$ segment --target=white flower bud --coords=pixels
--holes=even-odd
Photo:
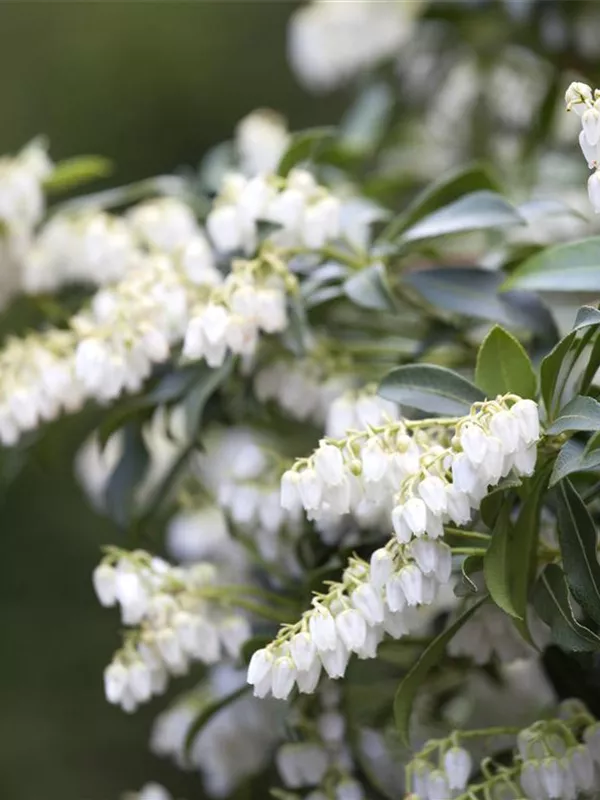
[[[599,164],[600,153],[598,144],[594,145],[590,144],[583,130],[579,134],[579,143],[583,154],[590,169],[596,169]]]
[[[517,418],[520,434],[526,444],[531,444],[539,439],[540,432],[539,425],[539,413],[537,404],[533,401],[528,399],[521,399],[514,404],[511,409],[512,414]]]
[[[281,482],[280,499],[281,505],[286,511],[295,512],[302,506],[302,503],[299,491],[300,474],[296,471],[288,470],[282,474]]]
[[[320,658],[323,666],[330,678],[335,679],[342,677],[346,670],[350,655],[349,651],[344,644],[341,639],[338,638],[334,649],[325,650],[320,652]]]
[[[223,205],[215,208],[210,212],[207,218],[206,223],[207,230],[216,249],[225,253],[241,249],[242,245],[242,234],[238,212],[235,206],[231,205]]]
[[[600,213],[600,171],[595,171],[590,177],[588,181],[588,192],[589,198],[595,212],[596,213]]]
[[[317,721],[317,727],[320,735],[323,741],[329,744],[334,743],[341,743],[344,739],[346,728],[346,721],[344,715],[335,711],[329,711],[320,715]]]
[[[296,674],[296,669],[291,658],[286,656],[282,656],[275,659],[272,670],[272,695],[277,699],[287,699],[294,685]]]
[[[313,460],[315,469],[320,479],[328,486],[334,486],[343,482],[346,476],[344,462],[342,454],[339,448],[334,445],[328,444],[321,444],[314,454]]]
[[[391,517],[393,529],[397,539],[402,544],[407,544],[412,538],[412,531],[404,515],[404,505],[399,505],[394,507]]]
[[[362,786],[358,781],[349,778],[339,782],[335,789],[335,800],[364,800],[365,795]]]
[[[309,671],[316,657],[316,646],[309,633],[305,632],[299,632],[293,636],[290,642],[290,654],[298,671]]]
[[[539,773],[541,784],[548,797],[552,800],[558,800],[562,794],[564,783],[564,770],[558,758],[548,757],[541,761],[539,767]]]
[[[472,766],[472,760],[468,751],[460,747],[452,747],[444,754],[444,767],[448,781],[448,785],[451,790],[465,790],[470,774]]]
[[[416,536],[421,536],[426,532],[427,526],[427,507],[424,501],[416,497],[412,497],[404,504],[403,511],[403,517],[411,531]]]
[[[337,642],[337,637],[335,621],[333,617],[329,611],[322,607],[317,607],[311,614],[309,620],[309,631],[317,649],[321,652],[335,649]]]
[[[587,792],[593,788],[595,779],[594,770],[594,762],[588,748],[584,745],[578,745],[570,750],[568,754],[569,763],[577,786],[582,792]]]
[[[406,565],[398,573],[400,581],[406,600],[408,606],[415,606],[424,602],[424,577],[420,569],[415,565]]]
[[[419,483],[418,492],[421,497],[433,515],[440,515],[446,512],[447,507],[446,488],[446,483],[436,476],[428,475]]]
[[[450,792],[447,779],[444,773],[440,770],[433,770],[429,775],[427,781],[427,790],[428,800],[449,800],[450,796]]]
[[[451,520],[458,526],[466,525],[471,520],[471,509],[468,497],[465,493],[461,491],[453,484],[446,485],[447,503],[447,512]]]
[[[361,648],[364,644],[367,632],[367,625],[365,619],[359,611],[352,609],[344,609],[335,619],[338,635],[345,645],[350,651],[355,652]]]
[[[395,567],[394,560],[389,551],[384,548],[379,548],[372,553],[370,561],[370,583],[376,589],[381,589],[392,574]]]
[[[113,661],[104,671],[104,688],[107,701],[112,704],[118,704],[121,700],[128,683],[129,675],[128,670],[121,661]]]
[[[270,675],[273,667],[274,659],[272,651],[266,648],[261,648],[253,653],[249,663],[247,674],[247,681],[251,686],[261,682]]]
[[[519,427],[518,420],[511,411],[506,410],[502,410],[492,415],[489,425],[492,435],[499,439],[505,452],[510,453],[515,452],[519,444]]]
[[[379,591],[375,590],[370,584],[363,584],[353,591],[350,597],[352,604],[364,617],[368,625],[375,625],[383,622],[384,612],[383,602]]]
[[[406,616],[400,611],[394,611],[386,608],[384,616],[384,629],[392,638],[397,639],[409,633],[410,628]]]
[[[106,563],[102,563],[95,568],[93,575],[93,583],[96,594],[101,605],[105,607],[110,607],[115,605],[116,601],[116,570],[110,565]]]
[[[128,686],[135,700],[140,703],[148,701],[152,695],[151,671],[143,661],[140,660],[133,663],[129,669]]]
[[[582,121],[583,131],[590,145],[596,145],[600,140],[600,112],[596,103],[593,107],[588,107],[584,112],[582,116]]]
[[[322,497],[322,485],[321,480],[314,469],[309,467],[304,469],[300,474],[298,485],[299,492],[303,505],[306,510],[315,510],[319,507]]]
[[[376,483],[383,479],[389,467],[390,462],[388,454],[383,450],[379,441],[376,437],[368,440],[361,450],[361,457],[364,479],[368,482]]]
[[[565,95],[565,102],[567,106],[567,110],[572,110],[580,116],[585,112],[588,103],[593,103],[593,95],[590,86],[581,82],[572,82],[567,89]]]
[[[481,464],[485,458],[487,450],[487,437],[481,428],[477,424],[467,423],[461,428],[460,435],[460,442],[463,450],[470,462],[477,466]]]
[[[399,573],[398,573],[391,576],[386,583],[385,590],[386,603],[391,612],[399,612],[403,610],[406,605],[406,597],[404,593],[403,584]]]
[[[298,686],[299,692],[307,694],[312,694],[315,690],[318,684],[322,668],[320,658],[315,658],[309,669],[305,671],[298,671],[296,675],[296,681]]]

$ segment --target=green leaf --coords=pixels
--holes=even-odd
[[[511,507],[508,501],[503,505],[492,534],[491,543],[484,557],[484,574],[487,587],[494,602],[510,616],[520,620],[525,619],[529,588],[534,575],[535,568],[542,494],[546,486],[548,469],[546,469],[529,482],[526,498],[521,507],[516,522],[512,523],[510,517]]]
[[[488,173],[485,168],[478,164],[474,164],[453,173],[446,174],[438,181],[426,187],[414,200],[407,209],[390,223],[382,233],[378,241],[390,241],[396,239],[401,233],[424,217],[470,192],[481,190],[489,190],[496,191],[499,187]]]
[[[192,747],[196,738],[207,723],[211,720],[213,716],[226,707],[245,694],[250,690],[250,686],[244,685],[228,695],[212,702],[202,709],[200,713],[188,729],[186,736],[184,750],[186,756],[189,756]]]
[[[228,378],[231,373],[234,363],[232,357],[227,357],[222,365],[217,368],[211,368],[204,364],[196,367],[195,378],[184,399],[184,404],[186,419],[186,427],[188,435],[191,439],[195,438],[200,430],[205,406],[210,398]]]
[[[500,195],[490,191],[478,191],[460,198],[447,206],[422,219],[402,233],[401,242],[412,242],[452,234],[469,232],[479,230],[517,225],[523,225],[524,221],[515,208]]]
[[[600,312],[596,307],[584,305],[578,309],[573,327],[573,331],[578,331],[591,326],[596,326],[600,325]]]
[[[67,192],[84,184],[109,176],[113,171],[113,163],[109,159],[99,156],[89,155],[91,156],[79,156],[62,161],[57,164],[52,172],[45,180],[43,185],[46,192],[51,193]]]
[[[579,291],[600,292],[600,237],[594,237],[548,248],[528,259],[516,269],[504,284],[504,290],[513,288],[562,292]]]
[[[409,729],[410,717],[414,700],[418,690],[431,670],[439,661],[443,655],[449,642],[458,631],[488,598],[486,594],[467,609],[444,631],[435,638],[426,648],[401,681],[394,699],[394,714],[397,730],[404,744],[409,745]]]
[[[558,534],[565,573],[571,594],[584,610],[595,622],[600,623],[600,566],[597,555],[597,536],[595,524],[582,499],[568,479],[565,479],[558,484],[557,491]]]
[[[584,445],[575,440],[569,440],[561,449],[555,462],[549,484],[550,488],[569,475],[581,472],[588,472],[600,469],[600,449],[587,452]]]
[[[561,410],[558,417],[547,430],[547,433],[554,435],[563,433],[567,431],[600,431],[600,403],[591,397],[578,395],[568,402]]]
[[[567,650],[585,652],[600,649],[600,636],[577,620],[574,616],[570,601],[564,574],[560,567],[555,564],[550,564],[545,568],[535,585],[532,594],[532,601],[535,609],[540,617],[550,628],[553,641],[559,646]]]
[[[540,368],[540,390],[548,416],[550,417],[554,406],[562,394],[564,382],[573,366],[575,360],[570,352],[576,337],[576,332],[572,331],[559,341],[547,356],[542,360]],[[559,376],[562,378],[559,384]]]
[[[341,142],[346,148],[363,153],[371,152],[379,143],[389,124],[394,102],[394,94],[389,85],[383,82],[379,82],[368,86],[362,91],[354,104],[344,116],[340,126]]]
[[[120,526],[125,528],[132,519],[135,502],[135,492],[146,474],[149,463],[149,455],[142,434],[142,425],[138,422],[130,422],[123,428],[124,434],[123,453],[108,481],[105,491],[105,503],[108,515]]]
[[[499,326],[495,326],[484,339],[478,353],[476,366],[475,381],[478,387],[485,391],[488,397],[493,398],[499,395],[513,392],[525,398],[534,398],[536,394],[537,379],[529,357],[522,346],[515,337]]]
[[[347,280],[344,285],[345,294],[358,306],[374,310],[395,311],[396,307],[389,285],[384,264],[379,262],[362,270]]]
[[[336,128],[328,126],[308,129],[293,135],[289,147],[280,160],[277,171],[279,175],[286,177],[290,171],[299,163],[315,159],[324,148],[335,140],[336,134]]]
[[[476,402],[485,400],[485,395],[469,381],[453,371],[439,366],[424,364],[412,364],[395,368],[384,377],[378,389],[378,395],[395,402],[430,413],[455,416],[461,416],[469,412],[471,405]]]

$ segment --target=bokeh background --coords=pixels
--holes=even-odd
[[[39,133],[48,137],[55,160],[82,153],[103,154],[116,163],[109,184],[116,184],[169,171],[180,165],[195,165],[210,146],[229,137],[237,121],[252,109],[269,104],[287,115],[293,128],[335,121],[343,105],[343,96],[312,97],[299,88],[285,60],[285,30],[294,2],[80,3],[0,3],[0,153],[13,152]],[[20,474],[1,501],[0,625],[0,798],[11,800],[111,800],[153,778],[170,786],[176,795],[200,797],[199,778],[184,775],[148,753],[145,747],[152,719],[165,698],[129,717],[104,701],[101,674],[118,641],[118,618],[98,606],[89,581],[102,544],[119,540],[120,534],[105,520],[93,515],[71,475],[75,443],[94,422],[86,418],[63,423],[49,431],[27,465],[13,464]]]

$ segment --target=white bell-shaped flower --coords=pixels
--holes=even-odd
[[[588,107],[584,112],[582,116],[582,125],[586,138],[590,145],[595,146],[600,140],[600,112],[597,101],[592,107]]]
[[[385,588],[385,592],[386,604],[391,612],[400,612],[405,608],[407,601],[403,586],[403,582],[399,573],[396,573],[387,580]]]
[[[306,694],[312,694],[315,690],[318,684],[322,668],[322,665],[320,659],[316,657],[308,670],[297,671],[296,680],[299,691]]]
[[[418,493],[434,516],[435,515],[440,515],[446,512],[447,508],[446,485],[444,481],[437,476],[432,475],[428,475],[418,484]]]
[[[335,617],[336,627],[339,636],[349,651],[355,652],[361,648],[364,644],[367,633],[367,623],[364,616],[357,609],[345,609]]]
[[[369,580],[372,586],[376,589],[381,589],[386,583],[389,578],[392,574],[395,568],[394,558],[386,548],[379,548],[372,553],[370,560],[370,575]]]
[[[309,620],[309,631],[316,647],[319,652],[334,650],[336,646],[338,637],[337,636],[335,621],[332,615],[326,608],[319,606],[311,613]]]
[[[400,582],[406,599],[407,606],[414,606],[423,603],[424,595],[424,578],[423,574],[416,564],[410,564],[403,567],[398,573]]]
[[[94,589],[101,605],[105,607],[110,607],[115,605],[116,601],[116,570],[110,565],[106,563],[102,563],[95,568],[93,575],[93,581]]]
[[[264,680],[271,673],[274,662],[274,656],[271,650],[266,648],[261,648],[253,653],[249,663],[247,675],[247,683],[254,685]]]
[[[314,454],[313,461],[316,472],[322,481],[329,486],[334,486],[340,484],[346,476],[346,472],[343,457],[339,448],[334,445],[328,444],[321,444]]]
[[[449,788],[452,790],[464,790],[467,784],[470,774],[472,766],[472,759],[470,753],[462,747],[452,747],[444,754],[444,766]]]
[[[317,648],[311,636],[308,632],[301,631],[293,636],[290,642],[290,654],[298,671],[309,671],[316,657]]]
[[[382,623],[384,616],[384,607],[380,592],[374,588],[369,584],[363,584],[354,590],[350,596],[350,599],[353,605],[364,617],[368,625],[374,625]]]
[[[330,678],[335,679],[340,678],[344,675],[350,656],[350,652],[340,638],[338,638],[334,650],[320,651],[320,657],[323,667]]]
[[[271,690],[273,695],[276,699],[287,699],[292,690],[295,682],[296,672],[296,668],[292,660],[289,656],[280,656],[274,660],[271,676],[272,684]]]
[[[588,192],[589,198],[595,213],[600,213],[600,171],[595,171],[590,177],[588,181]]]

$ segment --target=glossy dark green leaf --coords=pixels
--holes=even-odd
[[[449,204],[468,193],[483,190],[498,191],[498,186],[485,168],[478,164],[474,164],[453,172],[444,174],[442,178],[428,186],[418,195],[406,210],[390,222],[379,238],[382,242],[396,239],[403,231],[416,223],[424,217]]]
[[[528,481],[526,497],[520,509],[516,521],[512,521],[510,504],[506,503],[502,508],[493,531],[491,543],[484,557],[484,574],[487,587],[494,602],[510,616],[520,620],[525,619],[529,591],[535,568],[542,494],[547,483],[547,469]]]
[[[74,157],[57,163],[51,173],[44,181],[44,190],[49,193],[57,193],[70,191],[92,181],[107,177],[112,173],[114,164],[109,159],[99,156],[92,155]]]
[[[142,434],[141,424],[132,422],[127,424],[123,430],[124,438],[122,455],[110,477],[105,490],[105,504],[108,515],[121,527],[126,527],[132,519],[135,503],[135,492],[146,474],[149,463],[148,452]]]
[[[291,169],[303,162],[315,159],[324,148],[335,140],[337,130],[333,127],[320,127],[305,130],[293,135],[287,150],[282,157],[277,170],[278,174],[284,177],[287,176]]]
[[[559,646],[567,650],[578,652],[594,651],[600,649],[600,636],[575,618],[571,605],[565,577],[561,568],[555,564],[549,564],[540,575],[533,589],[532,600],[535,609],[539,616],[550,628],[553,641]]]
[[[565,573],[569,588],[573,596],[583,609],[596,623],[600,623],[600,567],[597,554],[597,534],[595,524],[584,502],[573,486],[569,479],[565,478],[558,484],[556,492],[558,521],[558,534]]]
[[[480,516],[487,527],[493,528],[499,515],[508,492],[517,488],[522,485],[521,479],[513,475],[502,479],[499,484],[491,488],[483,499],[480,506]]]
[[[412,708],[417,693],[430,671],[440,660],[444,654],[448,644],[454,636],[488,598],[486,596],[481,598],[467,609],[447,628],[430,643],[403,678],[397,690],[394,700],[394,715],[397,729],[403,743],[409,745],[409,725]]]
[[[472,193],[460,198],[449,205],[438,210],[421,220],[403,232],[402,237],[402,242],[413,242],[437,237],[445,235],[469,232],[479,230],[519,225],[523,225],[524,221],[515,208],[500,195],[486,190]]]
[[[583,444],[575,440],[569,440],[561,449],[554,464],[553,470],[549,484],[551,488],[560,481],[570,475],[581,472],[588,472],[600,469],[600,449],[594,450],[587,452]]]
[[[374,310],[392,311],[396,308],[387,278],[384,263],[378,262],[362,270],[347,280],[344,285],[345,294],[358,306]]]
[[[245,685],[226,696],[210,703],[205,707],[201,711],[189,728],[186,735],[184,750],[188,757],[195,740],[207,723],[220,711],[225,708],[250,691],[251,686]]]
[[[445,415],[459,416],[468,413],[472,404],[485,399],[484,393],[469,381],[451,370],[439,366],[424,364],[412,364],[393,369],[380,383],[378,394],[389,400],[430,413]]]
[[[600,292],[600,236],[547,248],[528,259],[516,269],[504,284],[504,288],[510,289],[514,288],[563,292],[576,291]]]
[[[561,409],[557,418],[547,430],[547,433],[555,435],[569,431],[600,431],[600,403],[591,397],[578,395],[571,400]]]
[[[512,392],[526,398],[535,398],[536,394],[537,379],[530,360],[522,345],[514,336],[499,326],[494,326],[485,338],[478,352],[475,376],[477,386],[483,390],[489,398]]]

